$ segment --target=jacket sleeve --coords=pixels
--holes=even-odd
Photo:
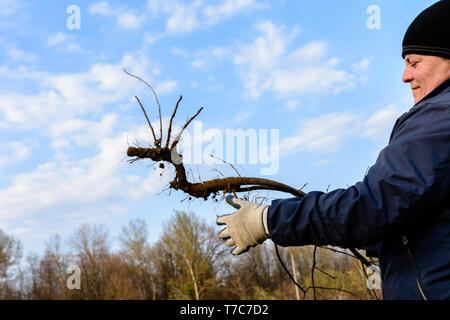
[[[421,108],[410,112],[401,117],[405,119],[396,123],[389,145],[381,151],[375,163],[369,170],[363,180],[346,189],[338,189],[327,193],[319,192],[310,192],[305,197],[273,200],[268,212],[268,226],[271,238],[276,243],[283,246],[296,245],[330,245],[359,248],[376,244],[388,233],[407,230],[418,227],[431,218],[439,205],[450,196],[449,182],[450,178],[450,106],[424,104]]]

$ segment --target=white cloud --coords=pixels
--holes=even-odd
[[[287,103],[287,108],[292,111],[296,109],[298,107],[299,103],[299,101],[294,99],[290,100],[288,100]]]
[[[238,112],[235,117],[235,121],[239,123],[244,121],[252,116],[253,116],[254,112],[250,111],[248,112],[242,111],[238,111]]]
[[[223,0],[216,4],[211,4],[213,1],[192,0],[194,1],[183,1],[169,0],[161,1],[147,0],[147,7],[154,17],[163,15],[167,16],[166,25],[165,29],[168,34],[191,32],[196,29],[205,27],[209,25],[214,25],[224,20],[243,12],[247,12],[267,7],[255,0]]]
[[[24,227],[20,227],[18,228],[14,228],[12,231],[12,233],[16,236],[23,235],[33,230],[29,229],[31,228]]]
[[[315,162],[316,167],[317,166],[323,166],[327,165],[331,163],[331,160],[327,159],[322,159]]]
[[[351,65],[352,69],[356,71],[363,71],[367,70],[371,63],[371,60],[367,58],[365,58],[360,61]]]
[[[129,199],[139,198],[150,194],[154,191],[159,190],[168,182],[164,176],[160,177],[158,170],[149,170],[149,175],[143,178],[125,174],[126,163],[122,162],[127,145],[127,136],[124,132],[98,139],[99,152],[95,156],[77,161],[70,161],[48,162],[41,164],[31,172],[20,174],[12,177],[12,184],[0,191],[0,220],[2,224],[20,220],[37,218],[41,212],[46,212],[47,216],[62,216],[77,209],[82,212],[96,211],[101,214],[105,211],[104,203],[115,204],[121,199]],[[147,129],[143,127],[138,130]]]
[[[39,127],[52,120],[54,116],[63,113],[63,100],[53,91],[51,90],[46,92],[42,92],[37,95],[29,96],[16,93],[10,93],[0,94],[0,112],[2,112],[2,119],[4,123],[15,127],[15,128],[32,129]]]
[[[307,151],[319,154],[331,153],[337,151],[343,144],[346,139],[352,137],[358,137],[369,138],[378,141],[387,141],[389,137],[396,119],[407,110],[393,104],[372,114],[366,116],[358,115],[354,112],[337,112],[321,116],[308,120],[304,120],[300,121],[301,128],[295,135],[285,138],[280,141],[280,153],[282,156],[301,151]],[[320,162],[316,165],[328,164]]]
[[[143,36],[143,40],[145,44],[152,44],[156,42],[161,36],[162,35],[157,35],[149,32],[145,32]]]
[[[47,45],[53,47],[57,47],[56,51],[73,52],[84,53],[85,51],[78,43],[74,42],[74,36],[69,35],[62,32],[57,32],[56,34],[48,37],[47,40]]]
[[[385,140],[389,138],[390,133],[397,118],[406,111],[404,108],[401,108],[393,104],[392,104],[385,108],[376,112],[365,121],[363,125],[363,132],[362,136],[371,138],[377,140]]]
[[[260,34],[252,43],[242,45],[239,52],[235,55],[234,62],[240,68],[242,81],[252,97],[256,98],[266,91],[274,91],[281,94],[288,95],[317,94],[337,93],[345,89],[352,88],[355,84],[353,75],[344,70],[338,69],[339,60],[335,58],[325,59],[328,50],[326,44],[320,41],[311,42],[290,52],[288,48],[299,31],[295,29],[288,35],[283,28],[275,25],[271,22],[265,22],[255,26]]]
[[[241,48],[239,53],[234,56],[234,63],[241,68],[241,76],[245,87],[250,90],[250,95],[254,97],[260,96],[263,91],[268,90],[272,86],[271,71],[276,69],[286,49],[287,44],[294,35],[286,35],[281,28],[278,28],[270,22],[266,22],[258,25],[256,28],[262,35],[258,37],[250,44],[244,44]]]
[[[218,60],[228,57],[232,49],[223,47],[213,47],[199,50],[193,53],[188,53],[184,50],[177,47],[172,47],[171,51],[173,55],[181,57],[189,61],[191,65],[197,68],[201,68],[205,69],[212,66],[216,64]]]
[[[100,122],[77,119],[60,120],[51,124],[48,130],[51,137],[55,142],[54,147],[67,147],[68,140],[72,141],[77,145],[82,147],[96,145],[98,141],[109,136],[113,133],[115,125],[117,124],[118,115],[114,114],[106,114],[100,121]]]
[[[62,148],[67,147],[71,144],[70,143],[68,140],[64,139],[57,139],[52,142],[51,145],[53,148],[58,149]]]
[[[156,91],[157,92],[162,94],[172,92],[177,86],[177,81],[169,80],[167,81],[165,81],[158,83],[155,89]]]
[[[272,88],[276,91],[283,94],[292,94],[296,95],[309,94],[315,94],[338,93],[343,90],[354,87],[353,76],[342,70],[336,70],[333,65],[325,61],[323,64],[319,65],[307,66],[299,68],[275,70],[272,74]]]
[[[202,59],[196,59],[192,61],[192,65],[197,68],[201,68],[205,66],[206,61]]]
[[[0,16],[9,16],[14,15],[17,11],[21,9],[23,5],[20,0],[0,0]]]
[[[180,3],[173,3],[170,9],[170,15],[167,20],[166,25],[166,31],[169,33],[178,33],[189,32],[196,28],[200,26],[197,16],[197,12],[198,2],[193,2],[195,3],[189,5],[185,5]]]
[[[9,129],[35,130],[43,137],[50,139],[47,159],[33,170],[12,176],[10,185],[0,190],[0,225],[19,228],[29,227],[25,221],[39,220],[40,215],[45,213],[49,220],[62,219],[69,224],[74,221],[80,222],[92,215],[97,219],[108,214],[123,214],[126,210],[122,202],[144,197],[161,188],[169,181],[166,175],[160,176],[159,171],[150,170],[148,175],[140,177],[125,173],[128,164],[124,162],[128,141],[134,141],[133,136],[149,138],[148,126],[144,125],[127,133],[116,131],[121,129],[118,115],[112,112],[104,113],[100,119],[92,120],[105,105],[125,101],[129,102],[133,92],[148,89],[138,81],[124,74],[121,67],[151,82],[156,82],[160,94],[176,87],[176,82],[169,79],[157,82],[152,75],[159,73],[157,66],[149,66],[147,58],[139,55],[126,55],[116,64],[95,64],[85,72],[55,75],[44,72],[31,71],[22,67],[12,71],[6,67],[0,67],[0,75],[22,83],[26,81],[35,82],[38,86],[38,94],[25,94],[14,92],[0,94],[0,120],[9,124]],[[9,150],[7,157],[0,156],[0,163],[2,167],[30,156],[30,152],[23,141],[3,146],[5,150]],[[79,153],[80,148],[90,147],[88,152],[95,152],[93,156],[86,156],[84,152]],[[154,123],[155,131],[160,128]]]
[[[14,164],[25,159],[29,156],[30,149],[25,142],[19,141],[14,141],[12,142],[0,143],[0,150],[2,150],[0,154],[0,169],[1,169],[9,165]]]
[[[17,48],[15,44],[10,43],[6,43],[5,45],[4,43],[4,49],[6,52],[6,54],[12,61],[17,62],[24,62],[28,63],[33,62],[37,60],[37,56],[35,54],[26,52]]]
[[[63,43],[72,38],[72,37],[60,31],[61,32],[57,32],[55,35],[47,37],[47,43],[50,47],[51,46],[57,45]]]
[[[344,139],[352,132],[353,122],[357,120],[357,116],[350,113],[332,113],[303,122],[300,132],[294,136],[282,139],[280,142],[280,152],[282,156],[298,151],[305,150],[319,154],[332,153],[339,149],[342,144]]]
[[[113,11],[108,2],[104,1],[96,3],[95,3],[90,6],[88,10],[89,13],[91,14],[108,15],[112,15],[113,13]]]
[[[257,25],[256,28],[260,35],[250,44],[246,44],[242,45],[240,52],[234,56],[234,60],[237,65],[248,64],[251,69],[261,69],[267,72],[276,67],[279,63],[281,58],[285,54],[287,45],[291,42],[298,32],[298,30],[294,30],[294,32],[289,35],[284,33],[283,28],[279,28],[271,22],[265,22]]]
[[[88,12],[92,15],[114,16],[116,20],[118,26],[125,29],[135,29],[139,28],[146,18],[144,14],[139,15],[125,9],[126,8],[120,7],[114,8],[110,6],[108,2],[104,1],[92,4],[88,9]]]
[[[126,12],[127,13],[118,14],[117,19],[118,25],[126,29],[135,29],[139,27],[141,23],[142,18],[140,18],[132,13]]]
[[[92,66],[90,70],[82,73],[53,75],[47,73],[31,71],[22,68],[17,71],[4,68],[0,70],[0,74],[22,82],[25,78],[36,82],[40,85],[40,92],[36,94],[6,93],[0,93],[0,118],[3,122],[3,126],[10,125],[25,129],[31,129],[45,126],[61,119],[68,119],[97,112],[107,104],[129,99],[130,93],[140,85],[137,81],[124,74],[121,67],[125,67],[129,72],[136,73],[138,69],[141,76],[151,82],[152,77],[147,73],[148,59],[139,56],[125,55],[118,64],[97,64]],[[165,84],[165,90],[169,87],[174,88],[168,79],[169,84]]]
[[[64,47],[60,48],[64,51],[64,50],[68,52],[72,52],[85,53],[86,51],[86,50],[82,48],[79,44],[72,42],[70,43],[69,43]]]
[[[33,54],[26,53],[23,51],[16,48],[11,48],[11,49],[7,51],[8,56],[14,61],[32,62],[36,60],[37,57]]]
[[[17,81],[22,81],[27,80],[34,81],[38,81],[40,82],[48,76],[47,72],[32,71],[27,67],[21,65],[15,69],[12,69],[6,66],[0,66],[0,76],[1,76],[6,79]]]
[[[253,9],[252,10],[264,8],[266,6],[254,0],[223,0],[220,4],[216,5],[208,5],[203,8],[203,12],[205,17],[208,24],[215,24],[222,20],[230,17],[245,10]]]

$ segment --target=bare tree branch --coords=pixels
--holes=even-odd
[[[150,121],[144,108],[142,104],[137,96],[135,96],[136,99],[141,107],[142,110],[147,120],[149,126],[152,132],[154,139],[155,147],[157,144],[157,139],[153,128]]]
[[[178,108],[179,104],[182,99],[182,97],[181,95],[177,103],[176,102],[176,106],[170,120],[168,131],[167,139],[165,147],[167,148],[169,147],[170,139],[172,124],[174,118]]]
[[[187,127],[193,119],[198,116],[198,114],[205,108],[201,107],[195,115],[189,119],[183,127],[180,132],[175,139],[171,147],[170,146],[170,151],[171,151],[175,148],[179,141],[182,134]]]
[[[149,87],[153,93],[155,97],[158,107],[159,114],[160,120],[160,137],[159,141],[163,140],[162,139],[162,121],[161,112],[161,108],[158,97],[153,87],[144,80],[139,77],[128,72],[127,72],[125,68],[123,68],[123,71],[128,75],[139,80]],[[160,143],[156,145],[160,147]]]

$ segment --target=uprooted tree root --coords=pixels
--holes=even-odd
[[[261,178],[241,177],[230,177],[210,180],[197,183],[192,183],[187,180],[185,168],[182,164],[174,164],[171,159],[169,148],[163,148],[157,147],[153,148],[129,147],[127,151],[127,155],[136,159],[142,159],[149,158],[156,162],[163,161],[173,164],[176,171],[176,175],[173,181],[170,182],[170,187],[175,190],[180,190],[188,194],[193,197],[206,199],[211,195],[215,196],[222,192],[223,194],[230,193],[247,192],[257,190],[273,190],[287,192],[299,197],[305,194],[301,191],[276,181]]]
[[[155,131],[141,102],[137,96],[135,97],[141,108],[145,116],[153,137],[154,145],[146,148],[142,147],[128,147],[127,154],[131,163],[143,159],[150,159],[156,162],[161,162],[160,167],[165,168],[164,162],[173,165],[176,173],[174,178],[169,184],[169,188],[182,191],[194,198],[202,198],[206,201],[211,195],[213,199],[221,192],[224,194],[233,194],[258,190],[262,190],[279,191],[289,193],[297,197],[302,197],[306,195],[301,189],[297,189],[282,183],[273,180],[254,177],[243,177],[238,174],[238,177],[227,177],[209,180],[197,183],[192,183],[188,181],[185,168],[182,161],[182,155],[177,153],[176,147],[184,131],[195,118],[199,115],[203,108],[200,108],[195,115],[190,118],[184,125],[176,137],[171,142],[172,124],[182,98],[182,95],[177,102],[171,117],[167,134],[167,139],[163,147],[162,145],[163,131],[162,126],[161,107],[156,93],[152,86],[139,77],[132,74],[123,69],[126,74],[141,81],[150,88],[154,95],[158,106],[159,119],[160,127],[159,138],[157,138]],[[314,299],[316,299],[316,289],[338,290],[347,293],[351,295],[353,293],[337,288],[325,288],[319,287],[314,284],[314,276],[313,279],[313,286],[306,288],[301,287],[292,277],[280,258],[276,244],[275,246],[276,252],[281,264],[293,281],[300,289],[303,293],[304,300],[310,288],[314,293]],[[367,261],[356,249],[348,248],[354,255],[348,255],[361,261],[362,267],[374,264]],[[317,246],[314,246],[313,263],[311,270],[313,276],[315,269],[333,278],[334,277],[326,273],[316,265],[316,252]],[[334,250],[343,254],[347,253]],[[375,297],[378,298],[374,292]]]
[[[137,147],[129,147],[127,151],[127,156],[132,157],[131,162],[141,159],[150,159],[156,162],[165,162],[173,165],[176,172],[175,178],[170,183],[170,188],[176,190],[180,190],[193,197],[206,199],[210,196],[217,196],[221,191],[224,194],[246,192],[257,190],[268,190],[286,192],[298,197],[305,196],[304,192],[279,182],[268,179],[248,177],[229,177],[209,180],[197,183],[192,183],[188,181],[185,168],[182,162],[178,160],[183,157],[176,152],[176,147],[183,132],[194,119],[199,115],[203,108],[200,108],[196,114],[188,120],[172,142],[171,137],[172,123],[181,101],[183,97],[180,96],[170,120],[166,143],[162,147],[162,131],[161,108],[155,92],[149,84],[140,78],[129,73],[124,69],[125,73],[145,83],[153,92],[157,101],[160,119],[160,138],[157,138],[152,125],[143,106],[138,97],[135,97],[144,113],[153,136],[154,142],[154,146],[149,148]]]

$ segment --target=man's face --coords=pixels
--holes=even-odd
[[[405,55],[405,68],[402,79],[405,83],[410,83],[414,99],[414,103],[416,104],[437,87],[445,81],[450,78],[450,60],[444,58],[433,56],[414,54]]]

